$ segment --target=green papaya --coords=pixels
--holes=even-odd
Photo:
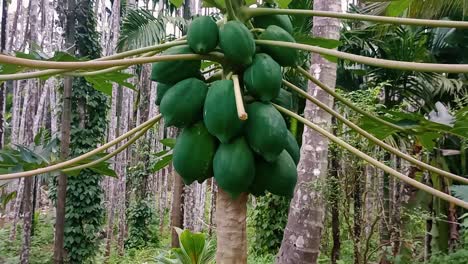
[[[173,151],[173,165],[175,169],[182,178],[185,184],[190,184],[196,180],[202,181],[212,176],[213,168],[213,158],[215,154],[217,146],[216,140],[206,129],[202,121],[184,129],[183,129],[176,141]]]
[[[272,102],[285,108],[289,110],[293,110],[293,104],[294,106],[293,99],[291,92],[288,91],[284,89],[280,89],[279,94],[277,97],[272,100]]]
[[[296,66],[298,59],[299,54],[297,50],[292,48],[283,47],[268,45],[262,45],[262,49],[267,53],[277,62],[282,66]],[[295,39],[286,31],[280,27],[273,25],[267,27],[265,31],[259,36],[259,39],[266,40],[288,42],[296,43]]]
[[[229,80],[219,80],[221,81],[216,81],[211,84],[206,97],[204,107],[204,123],[210,133],[218,138],[221,143],[227,143],[233,138],[241,134],[245,121],[241,121],[238,117],[233,86],[233,81]]]
[[[166,126],[186,127],[202,119],[203,110],[203,106],[208,90],[207,85],[201,80],[194,78],[190,78],[179,82],[166,92],[160,104],[160,111],[164,118]]]
[[[253,36],[251,32],[247,28],[244,24],[238,21],[230,21],[220,27],[219,32],[219,44],[227,60],[235,64],[244,65],[250,65],[252,62],[252,58],[255,53],[255,44]]]
[[[235,139],[230,143],[221,144],[215,154],[213,162],[213,167],[214,177],[219,187],[230,194],[235,199],[240,193],[248,191],[249,187],[254,179],[255,171],[255,167],[254,156],[243,136]]]
[[[196,77],[200,75],[201,60],[178,60],[174,61],[162,61],[153,63],[152,68],[151,79],[154,81],[160,82],[168,84],[174,84],[182,80],[192,77]],[[164,51],[161,55],[172,55],[189,54],[193,54],[193,52],[188,45],[183,45],[179,46],[172,47]]]
[[[187,36],[187,40],[188,44],[192,50],[196,53],[201,54],[205,54],[210,52],[214,50],[218,43],[218,37],[219,33],[218,28],[215,22],[211,17],[207,16],[202,16],[194,19],[191,23],[188,29]]]
[[[285,148],[285,149],[292,158],[293,159],[295,164],[298,165],[300,158],[300,149],[296,140],[292,133],[289,130],[288,132],[287,138],[287,142]]]
[[[289,197],[293,197],[294,191],[297,181],[297,170],[295,164],[293,160],[285,149],[279,156],[276,161],[272,162],[262,161],[257,162],[255,168],[256,176],[263,181],[266,185],[266,190],[273,194],[283,196]]]
[[[287,127],[285,122],[278,110],[270,104],[259,102],[253,102],[255,103],[248,104],[246,108],[248,115],[245,131],[246,138],[253,151],[261,156],[268,161],[274,161],[284,149],[286,145]]]
[[[264,102],[268,102],[278,96],[281,88],[282,80],[282,74],[280,65],[273,60],[270,56],[264,53],[259,53],[254,56],[252,64],[247,68],[244,72],[243,78],[245,87],[250,94],[256,98]]]
[[[156,104],[157,105],[159,106],[165,93],[173,86],[171,85],[162,83],[158,83],[157,85],[156,92],[157,93]]]
[[[253,25],[257,28],[266,28],[271,25],[275,25],[282,28],[290,34],[294,33],[293,32],[293,25],[292,25],[290,17],[287,15],[282,15],[277,14],[273,15],[267,15],[257,16],[253,18]]]

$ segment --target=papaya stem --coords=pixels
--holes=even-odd
[[[265,45],[290,48],[312,52],[317,54],[330,56],[363,64],[378,67],[392,69],[422,72],[452,73],[468,73],[468,64],[447,64],[427,63],[423,63],[389,60],[372,58],[343,52],[332,49],[328,49],[315,46],[297,43],[279,41],[263,40],[255,40],[255,43],[259,45]]]
[[[13,64],[30,68],[41,68],[64,69],[76,70],[81,69],[86,69],[105,68],[117,66],[128,66],[138,64],[142,64],[163,61],[188,60],[209,60],[218,61],[223,57],[221,53],[213,52],[208,55],[188,54],[166,55],[162,55],[140,58],[121,59],[117,60],[95,61],[67,62],[39,61],[41,60],[24,59],[6,55],[0,55],[0,63],[7,64]]]
[[[261,33],[265,31],[265,29],[261,28],[253,28],[249,30],[252,32],[260,32]]]
[[[62,171],[66,173],[67,172],[84,169],[89,168],[95,165],[108,160],[109,159],[115,156],[124,150],[129,146],[132,144],[142,136],[152,127],[154,123],[152,124],[147,126],[142,130],[140,131],[127,142],[115,150],[103,157],[89,163],[81,165],[75,167],[67,168],[63,170]]]
[[[430,187],[399,172],[364,153],[355,148],[343,140],[317,125],[289,110],[280,106],[273,104],[279,111],[284,113],[289,116],[296,119],[300,122],[331,140],[331,141],[374,166],[382,170],[404,182],[416,188],[424,191],[435,196],[444,200],[455,204],[463,208],[468,209],[468,203],[462,200]]]
[[[151,52],[159,52],[168,48],[175,46],[186,44],[185,37],[184,37],[174,41],[165,43],[128,51],[112,55],[99,58],[91,61],[102,61],[120,59],[148,52],[147,55]],[[56,69],[51,69],[47,70],[37,71],[31,72],[11,74],[4,74],[0,75],[0,81],[25,79],[34,78],[45,76],[61,74],[65,74],[70,72],[70,70]],[[153,56],[156,53],[152,53]],[[125,68],[125,66],[119,66]],[[117,69],[113,69],[113,71]]]
[[[0,174],[0,180],[4,180],[32,176],[51,172],[63,169],[76,164],[117,144],[122,141],[141,130],[145,129],[146,127],[151,126],[158,122],[162,117],[161,113],[156,116],[136,127],[122,135],[111,141],[93,150],[82,155],[63,162],[52,165],[42,168],[21,172],[5,174]]]
[[[373,120],[380,123],[397,130],[400,131],[404,131],[405,129],[401,127],[390,122],[384,120],[374,115],[369,113],[354,105],[353,103],[337,93],[332,89],[314,77],[307,71],[301,67],[299,66],[297,67],[296,67],[301,74],[318,86],[326,92],[345,105],[356,112]]]
[[[372,22],[401,25],[408,25],[428,27],[434,27],[455,28],[468,29],[468,22],[462,21],[435,20],[425,19],[404,18],[396,17],[378,16],[337,12],[314,10],[290,9],[260,8],[254,8],[242,7],[241,12],[244,16],[250,18],[250,17],[274,14],[297,15],[313,16],[322,17],[326,17],[350,20],[367,21]]]
[[[232,75],[232,80],[234,84],[234,90],[236,105],[238,116],[240,120],[246,120],[248,119],[248,115],[245,110],[242,98],[241,90],[239,80],[238,75]]]
[[[432,172],[445,177],[449,178],[453,180],[461,183],[468,184],[468,179],[460,176],[435,167],[420,161],[412,156],[406,154],[382,141],[377,138],[360,127],[350,121],[340,114],[335,111],[330,107],[318,100],[290,82],[283,80],[283,83],[292,90],[297,93],[301,95],[342,122],[355,131],[372,142],[395,155],[408,161],[414,164],[420,168],[425,169]]]

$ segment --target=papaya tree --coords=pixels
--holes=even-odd
[[[329,59],[339,58],[377,67],[424,72],[455,73],[468,73],[468,64],[439,64],[385,60],[351,54],[320,46],[321,40],[311,36],[295,39],[291,34],[291,16],[331,17],[337,19],[352,19],[380,23],[403,24],[417,26],[468,28],[468,22],[408,19],[313,10],[291,9],[271,3],[258,7],[249,7],[254,3],[238,0],[215,1],[205,0],[205,5],[218,8],[224,15],[222,20],[216,21],[209,17],[195,18],[189,27],[186,37],[91,60],[77,60],[69,57],[59,56],[46,60],[0,55],[1,70],[0,80],[25,79],[56,75],[83,77],[102,92],[109,92],[107,88],[112,81],[125,87],[128,76],[119,71],[132,65],[152,63],[151,80],[163,84],[168,89],[161,95],[160,114],[101,146],[73,158],[37,169],[19,171],[15,167],[0,176],[0,181],[58,171],[74,176],[78,170],[88,169],[103,172],[102,163],[118,154],[143,135],[163,117],[166,124],[182,129],[172,152],[174,168],[186,184],[214,177],[219,187],[216,215],[217,248],[216,263],[247,263],[246,205],[248,194],[259,196],[268,192],[285,197],[300,196],[301,188],[296,187],[297,179],[298,143],[289,139],[285,117],[296,120],[319,134],[374,166],[410,185],[457,206],[468,209],[467,202],[412,179],[364,153],[315,123],[319,108],[331,115],[383,149],[425,170],[463,184],[468,184],[468,179],[426,164],[385,143],[336,112],[327,103],[319,100],[328,96],[315,97],[282,78],[283,70],[292,68],[326,93],[358,113],[376,122],[379,126],[406,134],[436,131],[442,131],[464,138],[468,137],[463,130],[463,120],[457,120],[452,127],[422,119],[411,127],[402,127],[400,123],[365,112],[334,91],[332,81],[325,82],[299,65],[302,52],[319,54]],[[311,111],[304,116],[273,102],[280,94],[284,88],[301,96],[318,107],[316,112]],[[126,139],[126,143],[108,153],[104,151]],[[95,180],[90,172],[87,179],[74,177],[74,181]],[[311,146],[311,141],[301,147],[304,154]],[[322,70],[318,62],[317,71]],[[305,155],[303,162],[311,156]]]

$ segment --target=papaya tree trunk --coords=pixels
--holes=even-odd
[[[183,213],[184,205],[184,196],[183,198],[184,187],[182,179],[174,169],[173,172],[173,189],[171,209],[171,227],[176,227],[183,228],[183,219],[184,211]],[[179,247],[179,243],[178,236],[175,230],[176,229],[172,229],[171,242],[171,247]]]
[[[247,193],[243,193],[233,200],[228,193],[227,193],[220,188],[218,188],[215,217],[217,238],[217,242],[216,263],[229,264],[242,264],[247,263],[247,243],[246,220],[247,206],[246,206],[248,194]]]

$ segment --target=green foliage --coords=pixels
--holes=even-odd
[[[80,171],[79,175],[68,177],[66,205],[65,236],[65,248],[67,252],[67,258],[70,263],[91,263],[98,252],[98,236],[103,221],[102,192],[100,184],[101,176],[92,170],[86,169]],[[81,155],[93,149],[102,142],[106,134],[106,115],[108,108],[108,101],[106,96],[93,88],[84,78],[75,78],[73,81],[71,127],[71,140],[70,144],[71,156]],[[77,56],[91,59],[99,57],[101,52],[94,13],[93,12],[93,0],[84,0],[78,2],[76,9],[76,18],[79,23],[76,24],[76,52]],[[51,196],[55,196],[54,189]]]
[[[125,249],[140,249],[150,247],[157,247],[159,243],[158,237],[156,233],[151,230],[151,223],[154,217],[153,213],[148,201],[142,200],[136,202],[127,210],[128,228],[128,237],[125,242]]]
[[[172,23],[177,27],[181,27],[185,26],[186,22],[183,18],[179,17],[165,16],[161,14],[156,18],[150,11],[143,9],[129,9],[124,19],[123,20],[120,35],[118,42],[118,48],[120,51],[125,50],[129,50],[158,44],[164,42],[167,37],[166,32],[166,23]]]
[[[205,234],[201,233],[193,233],[189,230],[182,230],[176,227],[175,228],[179,237],[180,248],[174,248],[166,252],[164,252],[159,256],[157,258],[158,263],[167,264],[214,264],[216,248],[215,244],[212,240],[207,240]]]
[[[29,264],[37,264],[52,263],[53,249],[54,234],[53,219],[53,215],[44,215],[36,213],[35,218],[34,234],[31,238],[30,255]],[[8,225],[0,229],[0,263],[5,264],[15,264],[19,263],[19,258],[22,245],[22,227],[18,224],[17,231],[17,235],[14,241],[9,241],[9,234],[10,226]]]
[[[287,222],[290,199],[288,198],[277,196],[269,193],[265,196],[256,198],[257,203],[250,217],[251,223],[254,229],[254,238],[251,244],[254,255],[259,255],[276,254],[280,247],[283,236],[283,232]],[[265,263],[274,263],[272,262],[262,262]]]

